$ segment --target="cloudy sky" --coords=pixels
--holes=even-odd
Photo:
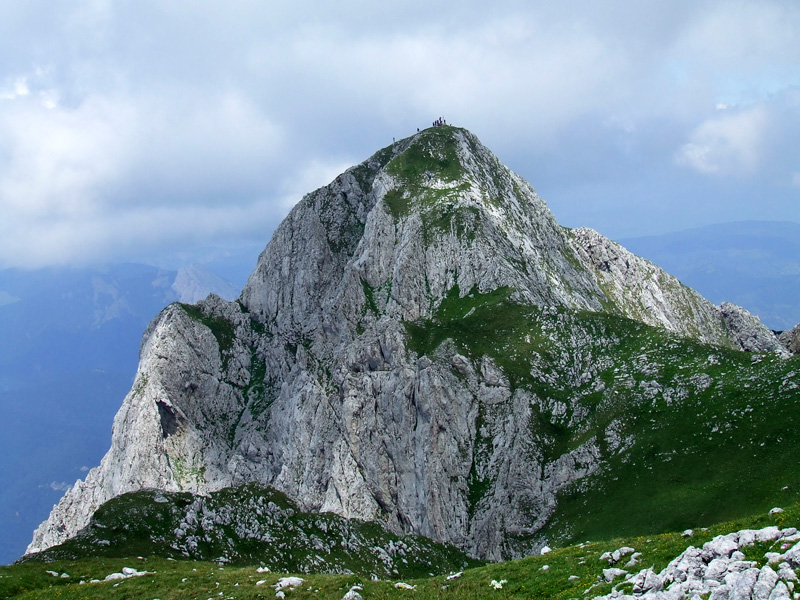
[[[0,3],[0,267],[115,261],[190,262],[242,247],[263,247],[275,226],[300,197],[384,146],[441,116],[476,133],[502,160],[534,185],[563,225],[593,227],[614,238],[678,230],[711,223],[753,219],[800,221],[800,4],[796,1],[679,0],[529,1],[342,0],[337,2],[85,0],[11,0]]]

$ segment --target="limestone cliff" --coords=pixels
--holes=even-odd
[[[170,305],[145,332],[136,380],[114,422],[112,446],[102,463],[71,489],[35,533],[29,552],[51,546],[75,534],[102,503],[120,494],[145,488],[204,493],[255,480],[286,493],[303,509],[379,521],[396,531],[417,533],[460,546],[474,556],[495,559],[532,552],[542,543],[535,535],[555,509],[557,492],[602,467],[601,442],[590,434],[560,448],[538,428],[542,414],[569,415],[571,426],[579,429],[585,414],[519,382],[492,354],[477,355],[447,340],[424,352],[411,341],[414,324],[438,322],[458,306],[474,305],[458,317],[466,320],[493,302],[528,307],[555,323],[563,322],[563,311],[573,314],[609,312],[723,347],[743,347],[741,331],[757,329],[751,350],[777,349],[747,314],[717,308],[660,270],[590,230],[569,231],[559,226],[530,185],[501,164],[470,132],[438,126],[391,145],[301,200],[276,231],[237,302],[211,296],[196,306]],[[564,385],[594,385],[592,358],[582,370],[569,358],[529,364],[526,375],[554,386],[552,368],[563,369]],[[588,332],[565,333],[562,356],[586,346]]]
[[[681,284],[677,279],[649,261],[634,255],[621,246],[589,228],[580,228],[569,232],[577,254],[588,268],[592,270],[611,304],[610,309],[619,311],[630,318],[708,343],[748,351],[785,353],[776,336],[756,317],[743,308],[727,303],[717,306],[706,300],[695,291]]]

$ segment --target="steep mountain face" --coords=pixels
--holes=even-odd
[[[790,330],[782,332],[779,337],[779,341],[791,354],[800,354],[800,323]]]
[[[607,239],[591,229],[581,228],[571,232],[578,256],[592,270],[611,304],[611,311],[616,310],[628,317],[705,343],[755,352],[784,352],[775,335],[756,318],[743,308],[727,303],[716,306],[706,300],[695,291],[683,285],[674,277],[648,261],[633,254],[618,244]]]
[[[381,522],[394,531],[417,533],[459,546],[475,557],[496,559],[530,553],[543,543],[537,534],[556,510],[558,493],[604,469],[607,457],[626,445],[620,421],[606,419],[605,405],[621,393],[649,394],[605,375],[614,369],[613,352],[622,353],[633,322],[648,333],[656,325],[660,342],[687,336],[726,352],[743,349],[786,353],[773,334],[744,310],[714,306],[667,274],[592,231],[560,228],[529,184],[503,166],[471,133],[461,129],[438,126],[392,145],[305,198],[291,212],[267,246],[238,301],[229,303],[213,295],[196,306],[173,304],[163,311],[145,333],[135,382],[115,420],[111,448],[99,466],[68,492],[35,534],[29,553],[74,537],[101,504],[121,494],[146,488],[204,493],[252,481],[271,486],[290,496],[303,509]]]

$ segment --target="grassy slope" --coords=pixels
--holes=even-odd
[[[629,545],[642,554],[639,564],[631,572],[652,566],[657,572],[690,545],[699,546],[716,535],[747,528],[759,528],[771,525],[800,527],[800,506],[796,505],[780,515],[770,516],[766,514],[711,526],[706,530],[696,530],[693,538],[682,538],[679,532],[597,541],[556,549],[550,554],[470,569],[457,579],[448,581],[444,575],[407,580],[408,584],[418,586],[413,591],[396,589],[393,581],[371,581],[357,575],[301,575],[305,582],[294,591],[286,591],[286,598],[341,599],[352,585],[361,585],[363,598],[390,599],[406,597],[469,599],[488,598],[548,598],[563,599],[595,596],[609,592],[613,584],[599,583],[602,571],[609,564],[598,559],[602,553]],[[239,600],[274,598],[275,592],[271,587],[283,574],[257,573],[255,567],[224,567],[208,562],[170,561],[162,558],[128,559],[91,558],[75,562],[29,563],[0,568],[0,598],[53,599],[124,599],[157,598],[168,600],[196,598],[233,598]],[[121,571],[124,566],[150,571],[152,575],[121,581],[79,584],[80,580],[103,579],[108,574]],[[747,553],[747,558],[765,564],[763,553],[776,549],[760,544]],[[501,590],[495,590],[489,585],[492,580],[507,580]],[[53,577],[46,570],[69,574],[69,578]]]
[[[203,497],[187,493],[170,493],[153,490],[124,494],[104,504],[94,515],[90,525],[73,538],[62,544],[25,558],[26,562],[44,563],[92,557],[160,556],[165,559],[210,561],[232,565],[260,564],[274,570],[282,569],[300,572],[361,573],[368,577],[411,577],[445,572],[483,563],[468,558],[459,550],[420,536],[397,536],[376,523],[347,519],[331,513],[302,513],[284,494],[258,484],[252,483],[234,488],[227,488]]]
[[[452,195],[466,188],[469,184],[454,185],[464,176],[464,170],[457,153],[457,141],[453,134],[457,129],[450,127],[430,128],[418,135],[406,150],[387,163],[387,171],[402,184],[399,188],[391,190],[386,194],[385,202],[390,213],[397,218],[404,217],[414,211],[423,211]],[[442,189],[431,188],[429,184],[429,178],[435,178],[441,182],[453,185]]]

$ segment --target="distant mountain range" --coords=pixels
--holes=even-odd
[[[173,271],[134,263],[95,268],[50,268],[30,271],[11,269],[0,271],[0,451],[5,459],[0,462],[0,529],[4,543],[0,547],[0,565],[12,561],[23,552],[33,530],[67,488],[101,458],[109,445],[112,419],[135,374],[140,338],[149,321],[171,301],[196,302],[212,291],[230,300],[238,295],[237,287],[197,264]]]
[[[800,321],[800,224],[788,222],[747,221],[712,225],[663,235],[622,239],[618,241],[630,251],[653,262],[677,277],[686,285],[695,289],[714,303],[726,301],[742,306],[758,316],[768,326],[777,331],[790,329]]]

